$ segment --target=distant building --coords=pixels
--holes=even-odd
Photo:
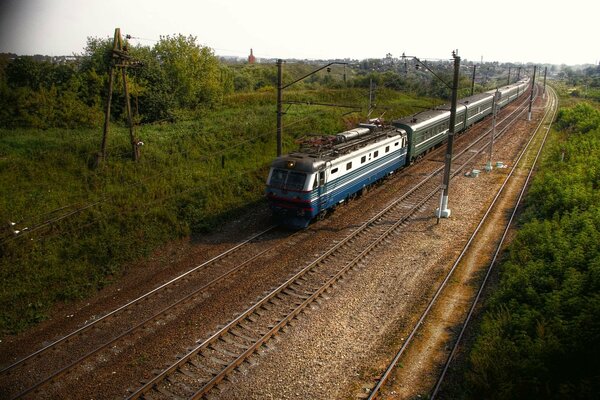
[[[253,49],[250,49],[250,55],[248,57],[248,63],[250,64],[254,64],[256,60],[255,56],[253,54]]]

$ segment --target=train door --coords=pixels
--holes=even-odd
[[[326,182],[326,170],[322,170],[318,172],[316,177],[318,189],[318,194],[319,198],[318,202],[319,214],[328,208],[329,194],[327,193]]]

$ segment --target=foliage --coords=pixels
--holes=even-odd
[[[556,123],[558,128],[564,130],[584,134],[594,129],[597,129],[600,124],[600,112],[589,104],[587,103],[581,103],[573,108],[567,109],[561,109],[558,114]]]
[[[0,83],[0,126],[11,127],[21,126],[38,128],[61,127],[69,128],[83,126],[96,126],[101,120],[101,113],[94,102],[78,94],[86,83],[71,65],[54,65],[48,62],[38,62],[28,58],[18,58],[5,66],[6,81]]]
[[[136,128],[136,136],[144,142],[139,163],[131,163],[127,128],[112,125],[108,142],[108,159],[97,169],[90,168],[100,144],[101,131],[97,129],[22,129],[0,130],[0,187],[5,188],[0,197],[0,285],[0,331],[5,333],[18,331],[44,318],[52,304],[81,298],[116,279],[125,271],[127,263],[143,257],[166,241],[189,235],[196,235],[215,228],[218,223],[232,214],[246,212],[262,200],[267,169],[275,154],[275,137],[274,92],[266,90],[252,93],[235,93],[225,96],[221,105],[212,109],[199,109],[180,114],[179,122],[146,124]],[[297,149],[295,139],[315,133],[330,134],[353,127],[357,120],[365,118],[366,92],[359,88],[342,89],[286,91],[286,98],[310,102],[353,103],[363,108],[363,113],[346,115],[347,109],[297,105],[290,108],[284,118],[284,152]],[[390,118],[411,113],[426,105],[430,101],[381,90],[380,99],[391,106],[387,111]]]
[[[136,135],[144,144],[140,162],[129,162],[130,148],[127,131],[123,126],[125,107],[122,74],[115,74],[107,160],[95,169],[108,90],[108,73],[112,57],[112,38],[89,38],[84,52],[76,61],[59,65],[25,56],[10,60],[0,57],[0,185],[3,189],[0,198],[0,329],[2,333],[16,332],[42,319],[54,303],[82,298],[125,272],[127,263],[142,257],[168,240],[213,229],[220,221],[261,201],[267,168],[275,153],[275,109],[277,70],[274,64],[221,64],[209,48],[198,45],[195,36],[163,36],[154,46],[126,46],[128,54],[143,65],[125,70],[136,123]],[[443,102],[434,96],[448,97],[447,88],[433,82],[431,76],[423,72],[404,74],[389,56],[382,64],[373,60],[363,65],[335,65],[311,75],[323,63],[289,62],[283,66],[283,83],[289,83],[306,76],[284,91],[284,101],[291,101],[284,118],[284,152],[295,150],[297,139],[310,135],[332,134],[353,127],[367,118],[370,81],[375,81],[373,117],[398,118]],[[317,106],[316,103],[344,105],[351,108]]]
[[[183,108],[194,108],[202,104],[210,106],[219,102],[222,95],[219,78],[220,72],[218,61],[210,48],[197,45],[195,37],[191,36],[186,37],[181,34],[177,36],[162,36],[152,50],[153,56],[159,63],[166,80],[167,91],[177,99],[178,105]]]
[[[558,124],[563,130],[564,141],[559,140],[547,150],[545,159],[528,195],[527,206],[517,235],[510,247],[509,259],[503,264],[499,288],[492,297],[470,357],[466,390],[468,398],[513,399],[543,398],[548,399],[593,399],[600,391],[600,246],[600,193],[599,189],[600,175],[597,166],[600,161],[600,112],[589,105],[581,104],[571,109],[562,110],[558,118]]]

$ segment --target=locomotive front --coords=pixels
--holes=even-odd
[[[315,192],[318,185],[318,171],[324,168],[326,162],[300,153],[294,153],[277,158],[273,162],[267,180],[266,195],[269,205],[278,224],[295,228],[305,228],[310,222],[320,211],[317,206],[318,193]]]

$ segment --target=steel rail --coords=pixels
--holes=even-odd
[[[388,379],[395,368],[400,358],[404,353],[412,341],[420,327],[423,323],[425,319],[429,314],[435,303],[462,259],[467,252],[475,237],[484,223],[508,181],[512,175],[521,156],[520,156],[509,174],[473,233],[470,237],[457,259],[438,288],[419,319],[405,341],[380,378],[378,382],[369,395],[368,400],[373,400],[378,396],[381,389]],[[523,109],[515,118],[514,122],[518,116],[524,113],[527,109]],[[535,135],[533,135],[526,147],[527,147]],[[502,129],[506,130],[510,125]]]
[[[446,361],[442,372],[439,377],[429,399],[433,400],[436,397],[444,380],[449,367],[458,349],[459,344],[474,313],[476,307],[480,299],[488,279],[496,262],[510,228],[515,217],[518,209],[532,176],[534,170],[542,151],[558,109],[556,106],[556,94],[551,87],[553,95],[552,106],[547,111],[545,115],[536,129],[537,132],[547,119],[551,109],[553,113],[539,148],[533,161],[527,177],[516,201],[512,212],[496,250],[486,272],[476,296],[462,325],[461,330]],[[518,161],[520,161],[521,155]]]
[[[124,310],[158,292],[170,285],[182,279],[192,273],[230,254],[244,246],[250,242],[267,233],[273,230],[275,226],[270,227],[254,235],[222,253],[184,273],[155,288],[143,295],[123,305],[95,320],[60,338],[38,350],[18,360],[6,367],[0,370],[0,374],[8,372],[32,358],[38,356],[61,343],[66,341],[76,335],[83,333],[100,322],[110,317],[115,315]]]

